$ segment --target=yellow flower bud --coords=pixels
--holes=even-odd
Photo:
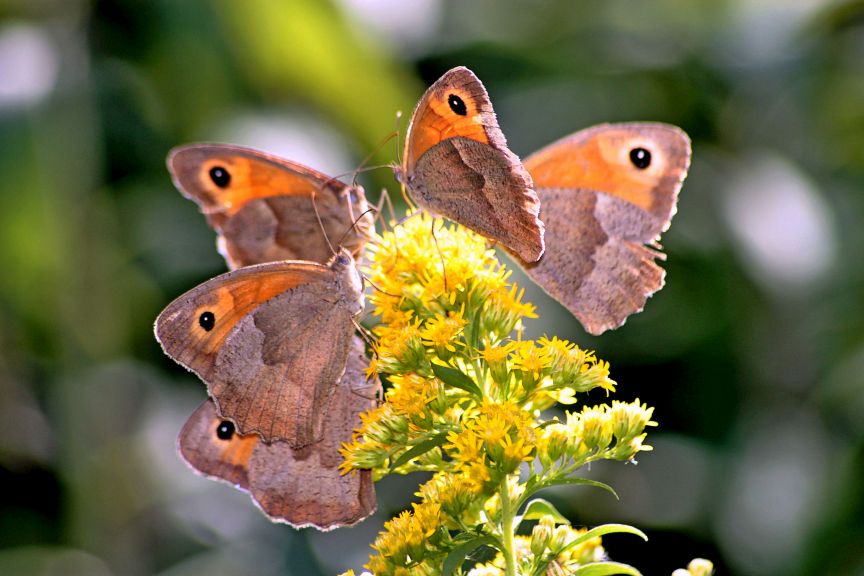
[[[540,557],[547,549],[555,527],[555,520],[550,516],[545,516],[540,519],[538,524],[534,527],[532,531],[530,547],[532,554],[536,557]]]

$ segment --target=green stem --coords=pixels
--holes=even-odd
[[[501,525],[502,537],[502,554],[505,560],[506,572],[506,576],[517,576],[513,527],[514,513],[509,492],[508,478],[506,475],[501,482],[500,494],[502,509],[502,521]]]

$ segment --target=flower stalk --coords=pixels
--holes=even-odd
[[[513,520],[514,514],[512,508],[512,504],[508,486],[509,482],[507,476],[501,481],[500,488],[500,497],[502,505],[502,519],[501,524],[502,538],[502,546],[501,553],[505,562],[505,570],[506,576],[517,576],[514,539]]]

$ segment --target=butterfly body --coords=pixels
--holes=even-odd
[[[416,107],[407,133],[402,167],[396,169],[397,178],[407,187],[412,197],[420,207],[453,220],[505,246],[526,261],[536,261],[543,252],[543,225],[539,218],[539,202],[529,174],[516,156],[507,147],[485,88],[471,71],[462,66],[447,72],[427,90]]]

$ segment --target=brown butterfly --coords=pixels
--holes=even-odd
[[[220,144],[193,144],[173,149],[168,156],[167,164],[175,184],[184,195],[197,203],[219,236],[219,249],[232,269],[264,262],[299,259],[326,262],[332,253],[326,238],[341,239],[341,245],[357,256],[373,226],[373,217],[368,208],[362,186],[350,186],[305,166],[249,148]]]
[[[321,440],[328,420],[327,409],[332,394],[344,372],[354,330],[354,318],[364,309],[363,282],[350,253],[343,248],[327,265],[304,261],[281,261],[240,268],[209,280],[176,299],[156,319],[155,333],[166,354],[196,374],[207,383],[209,395],[215,400],[220,414],[234,423],[241,434],[259,433],[266,441],[284,441],[297,449]]]
[[[350,475],[341,475],[337,467],[343,462],[339,449],[342,443],[350,440],[354,428],[358,426],[360,413],[375,406],[376,383],[366,384],[364,370],[368,363],[364,354],[363,342],[355,335],[352,342],[345,373],[334,392],[327,410],[328,422],[321,441],[297,450],[282,442],[264,443],[257,434],[239,435],[232,423],[220,417],[212,400],[205,401],[191,416],[178,436],[178,449],[183,458],[195,471],[212,478],[225,481],[249,492],[257,504],[272,520],[300,527],[312,526],[324,530],[355,524],[372,514],[377,508],[371,471],[366,470]]]
[[[546,147],[527,158],[524,163],[533,178],[542,206],[540,215],[545,225],[545,252],[538,262],[522,262],[523,267],[532,279],[573,313],[589,333],[596,335],[623,324],[628,316],[643,309],[646,299],[663,286],[665,273],[654,259],[666,259],[657,242],[661,233],[667,229],[675,212],[678,192],[687,173],[690,159],[690,139],[677,127],[654,123],[600,125],[577,132]]]
[[[529,174],[516,156],[508,148],[484,86],[472,72],[464,67],[457,67],[447,72],[425,92],[414,111],[407,133],[402,166],[395,169],[397,178],[406,185],[412,197],[420,207],[453,220],[501,244],[528,262],[536,261],[544,251],[543,225],[538,217],[540,205]]]

